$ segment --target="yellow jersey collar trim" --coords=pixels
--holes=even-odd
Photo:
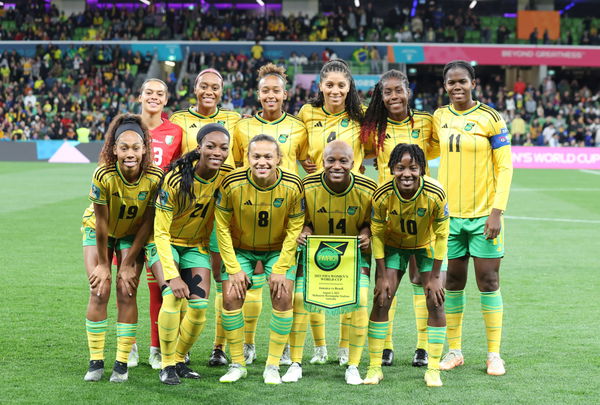
[[[276,182],[272,185],[266,188],[263,188],[259,186],[253,181],[252,176],[251,170],[249,167],[246,172],[247,178],[251,185],[253,185],[257,190],[262,191],[269,191],[275,188],[281,181],[283,176],[282,177],[282,172],[280,168],[279,167],[275,170],[277,170],[277,178]]]
[[[418,190],[417,190],[412,198],[408,199],[404,199],[401,195],[400,191],[398,190],[396,181],[395,177],[392,181],[394,191],[401,202],[410,202],[415,201],[420,194],[423,189],[424,185],[424,181],[423,176],[420,176],[420,178],[419,182],[420,182]]]
[[[448,109],[454,114],[458,116],[463,116],[469,114],[478,109],[481,105],[482,104],[478,101],[476,101],[476,105],[468,110],[462,111],[455,110],[452,105],[453,104],[449,104]]]
[[[321,107],[323,111],[326,115],[337,116],[339,116],[347,112],[344,110],[338,113],[331,113],[326,110],[324,106]]]
[[[215,179],[219,176],[221,168],[219,168],[216,173],[213,177],[207,180],[202,178],[194,171],[194,179],[198,181],[203,184],[209,184],[215,181]],[[197,160],[193,162],[193,167],[195,167],[198,162],[198,160]]]
[[[281,122],[287,117],[287,114],[284,110],[281,117],[274,121],[268,121],[260,116],[259,114],[263,112],[261,111],[259,111],[254,117],[260,122],[264,124],[271,125],[275,125]]]
[[[409,122],[411,118],[409,114],[404,120],[400,121],[396,121],[388,117],[387,120],[388,123],[395,125],[403,125]]]
[[[348,188],[341,193],[337,193],[330,188],[327,184],[325,180],[325,173],[324,170],[320,177],[323,186],[326,190],[328,192],[332,195],[340,197],[345,195],[349,193],[352,189],[354,185],[355,181],[355,177],[353,173],[351,172],[350,171],[351,181],[348,187]]]
[[[210,119],[214,118],[219,114],[220,110],[220,109],[218,106],[215,113],[209,116],[205,116],[195,111],[195,107],[189,107],[188,110],[191,114],[199,118],[204,119]]]
[[[143,175],[143,170],[140,171],[140,174],[138,180],[133,183],[128,182],[125,178],[121,172],[121,170],[118,162],[115,163],[116,170],[119,176],[126,186],[137,186],[140,182],[141,179]]]

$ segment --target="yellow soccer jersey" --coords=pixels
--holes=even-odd
[[[156,202],[156,212],[154,230],[154,237],[166,281],[180,276],[175,266],[170,244],[189,247],[197,246],[208,254],[209,237],[213,228],[215,202],[219,187],[226,175],[234,169],[230,166],[224,164],[214,177],[209,180],[205,180],[195,175],[193,187],[195,197],[193,201],[186,201],[186,205],[182,205],[180,190],[182,173],[178,170],[169,172],[166,176]]]
[[[307,157],[307,132],[303,122],[295,116],[284,112],[282,117],[275,121],[271,122],[265,120],[258,114],[250,118],[246,118],[239,121],[236,125],[234,131],[234,142],[233,157],[237,166],[248,166],[248,146],[251,139],[258,134],[264,134],[273,136],[278,143],[282,153],[282,158],[280,166],[293,173],[298,174],[297,160],[304,161]]]
[[[344,192],[337,194],[328,187],[325,181],[324,172],[320,172],[308,176],[302,180],[305,190],[306,209],[305,214],[305,223],[311,226],[315,235],[342,235],[353,236],[357,235],[364,224],[370,223],[371,209],[371,200],[376,189],[376,183],[367,177],[357,174],[351,174],[352,178],[351,184]]]
[[[373,252],[376,260],[384,258],[384,245],[402,249],[433,249],[433,258],[443,260],[447,252],[447,241],[449,232],[448,209],[446,194],[440,184],[435,180],[427,176],[421,176],[418,192],[409,200],[402,199],[395,180],[390,180],[376,190],[373,199],[373,213],[371,221]]]
[[[194,107],[190,107],[186,110],[181,110],[173,113],[169,119],[173,123],[179,125],[183,130],[181,150],[182,155],[189,152],[197,147],[197,135],[199,130],[205,125],[211,123],[218,123],[224,126],[229,132],[231,137],[230,146],[230,153],[225,163],[234,168],[234,160],[231,152],[234,148],[233,137],[233,133],[235,125],[241,118],[240,114],[234,111],[218,108],[216,112],[209,116],[204,116],[198,113]]]
[[[275,184],[265,189],[261,188],[253,182],[250,169],[240,167],[224,179],[216,205],[217,236],[221,255],[228,273],[236,273],[242,269],[236,259],[234,249],[241,249],[255,251],[281,251],[280,257],[273,268],[273,273],[284,274],[294,264],[297,245],[296,240],[301,231],[304,221],[304,198],[302,184],[298,176],[277,168],[278,178]]]
[[[504,211],[507,205],[513,170],[509,135],[506,124],[498,112],[478,101],[474,107],[466,111],[457,111],[450,105],[437,109],[434,114],[434,139],[438,140],[441,158],[438,174],[438,179],[448,194],[448,200],[451,217],[476,218],[489,215],[493,207]]]
[[[146,207],[154,207],[159,183],[163,173],[161,169],[153,165],[146,170],[135,183],[128,183],[121,173],[118,164],[100,166],[94,171],[89,198],[92,203],[85,211],[83,217],[83,226],[96,229],[96,220],[93,207],[93,203],[102,205],[108,205],[109,210],[108,229],[108,236],[119,239],[128,236],[135,235],[141,226]]]
[[[365,154],[365,149],[370,152],[370,147],[365,147],[360,140],[360,124],[354,121],[350,120],[348,115],[345,111],[335,114],[328,113],[324,107],[314,107],[309,104],[305,104],[301,109],[298,115],[305,125],[308,132],[308,156],[313,163],[317,165],[317,171],[323,170],[323,154],[326,144],[336,139],[339,139],[347,143],[352,147],[354,156],[354,166],[352,170],[355,173],[359,173],[359,169],[363,161]]]
[[[416,144],[424,151],[426,160],[431,160],[439,157],[439,149],[432,139],[432,115],[426,112],[414,111],[412,118],[408,117],[404,120],[400,122],[389,119],[387,120],[386,135],[383,148],[378,150],[377,159],[378,173],[378,184],[382,184],[392,179],[392,175],[388,166],[391,153],[396,145],[401,143],[412,144]],[[426,172],[429,176],[429,168],[427,167]]]

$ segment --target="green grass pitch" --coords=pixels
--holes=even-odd
[[[312,338],[308,336],[303,379],[299,383],[274,387],[262,384],[262,372],[267,350],[269,314],[269,299],[265,291],[265,304],[257,335],[258,360],[249,369],[249,378],[232,386],[217,382],[226,369],[206,367],[214,333],[212,301],[206,328],[192,351],[192,366],[203,375],[200,381],[185,380],[181,386],[171,387],[160,384],[157,373],[147,365],[149,338],[148,294],[144,276],[139,289],[138,300],[140,312],[138,335],[140,366],[130,370],[129,382],[120,385],[108,383],[109,370],[99,384],[82,381],[88,362],[84,322],[88,291],[82,260],[80,225],[94,165],[0,162],[0,181],[2,200],[0,207],[0,266],[3,284],[0,309],[0,371],[3,403],[230,403],[234,404],[301,403],[434,403],[486,404],[499,403],[600,403],[600,346],[598,336],[598,260],[600,217],[600,176],[595,172],[546,170],[516,170],[506,221],[507,254],[501,269],[505,314],[502,350],[508,372],[503,378],[485,375],[485,336],[478,295],[472,270],[468,284],[463,347],[466,366],[443,374],[444,388],[427,390],[422,378],[424,370],[409,366],[416,338],[409,282],[405,278],[400,287],[394,338],[396,358],[395,365],[384,369],[385,379],[379,386],[347,386],[344,382],[344,370],[333,362],[337,352],[338,322],[334,317],[328,318],[327,334],[331,363],[324,366],[309,366],[308,358],[312,352]],[[109,308],[106,362],[109,369],[115,355],[115,304],[114,293]],[[364,377],[368,360],[366,349],[360,369]]]

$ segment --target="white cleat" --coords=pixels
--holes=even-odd
[[[127,366],[128,368],[137,367],[139,362],[139,354],[138,347],[136,343],[133,343],[131,350],[128,357]]]
[[[236,382],[241,379],[247,377],[247,371],[246,367],[236,363],[229,364],[229,368],[226,374],[222,376],[219,380],[222,383],[231,383]]]
[[[148,361],[152,369],[158,370],[161,369],[161,357],[160,348],[154,347],[150,347],[150,353]]]
[[[248,344],[244,343],[243,350],[244,357],[246,365],[251,365],[256,358],[256,352],[255,345],[253,344]]]
[[[271,365],[267,365],[264,370],[263,375],[264,383],[266,384],[277,385],[281,384],[282,381],[279,372],[279,368],[276,366]]]
[[[279,362],[280,366],[283,365],[290,365],[292,364],[290,352],[290,348],[289,344],[286,344],[283,352]]]
[[[298,382],[302,377],[302,368],[300,364],[296,362],[293,362],[283,377],[281,377],[281,381],[286,383],[293,382]]]
[[[501,359],[499,353],[489,352],[487,358],[487,363],[486,361],[487,369],[487,375],[500,376],[506,373],[504,360]]]
[[[328,358],[327,347],[325,346],[315,346],[314,348],[314,352],[313,356],[310,361],[310,364],[317,364],[322,365],[327,363]]]
[[[338,355],[339,365],[341,366],[345,366],[348,364],[349,358],[349,348],[345,348],[342,347],[338,348]]]
[[[348,366],[345,373],[345,380],[347,384],[352,385],[359,385],[363,384],[363,380],[360,376],[359,369],[355,366]]]
[[[91,360],[90,363],[89,368],[84,377],[84,381],[93,382],[100,381],[103,375],[104,371],[104,360]]]

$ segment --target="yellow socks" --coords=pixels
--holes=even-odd
[[[384,349],[394,350],[393,341],[393,324],[395,316],[397,304],[397,299],[395,295],[391,305],[388,314],[388,319],[389,325],[388,330],[386,334]]]
[[[447,335],[449,347],[450,350],[461,350],[462,326],[464,309],[466,302],[466,298],[464,290],[452,291],[446,291],[445,307],[445,311],[447,323]]]
[[[223,308],[222,315],[222,324],[225,331],[226,337],[229,347],[231,358],[231,363],[236,363],[245,366],[245,361],[243,353],[244,317],[243,319],[242,308],[230,311]]]
[[[428,312],[423,287],[420,285],[412,284],[413,294],[413,306],[415,315],[417,334],[417,343],[416,348],[427,350],[428,335],[427,328]]]
[[[446,333],[446,327],[439,327],[427,326],[428,344],[428,369],[439,370],[439,365],[445,339]]]
[[[131,350],[133,344],[136,340],[137,323],[133,323],[133,324],[117,322],[117,351],[116,360],[123,363],[127,363],[129,354]]]
[[[314,342],[314,346],[326,346],[325,327],[325,313],[312,313],[312,311],[309,315],[312,333]]]
[[[183,362],[186,354],[187,354],[200,335],[204,327],[206,319],[206,313],[208,306],[208,299],[188,299],[188,309],[185,317],[181,323],[179,328],[180,332],[177,342],[175,357],[175,363]]]
[[[350,328],[350,335],[349,358],[348,365],[358,366],[363,352],[367,334],[368,322],[368,303],[369,277],[365,275],[361,274],[360,279],[360,298],[358,310],[351,313]]]
[[[90,355],[90,360],[104,360],[105,335],[108,328],[108,324],[107,319],[100,321],[95,322],[90,320],[86,319],[86,330],[88,342],[88,346]]]
[[[340,314],[339,318],[340,324],[340,329],[339,348],[349,348],[350,340],[350,331],[352,320],[352,313],[347,313],[343,314]]]
[[[368,326],[368,339],[370,363],[370,367],[381,367],[382,361],[382,355],[386,338],[386,334],[388,333],[388,329],[391,322],[388,321],[382,322],[369,321]]]
[[[290,350],[290,354],[292,362],[302,363],[303,352],[308,322],[308,313],[304,307],[304,277],[300,277],[296,279],[293,309],[293,323],[289,338]]]
[[[266,279],[264,274],[252,275],[252,280],[253,284],[250,290],[247,291],[245,300],[242,308],[244,317],[245,327],[244,325],[245,335],[244,342],[247,344],[255,344],[255,336],[259,317],[261,313],[263,304],[262,300],[263,288]]]
[[[216,293],[214,305],[215,313],[215,335],[214,346],[219,346],[224,347],[226,342],[225,332],[222,326],[222,306],[223,302],[222,289],[222,282],[216,282]]]
[[[486,327],[486,331],[488,352],[499,353],[501,340],[503,316],[503,302],[500,290],[492,292],[480,292],[481,309]]]
[[[270,332],[269,353],[268,354],[267,365],[271,365],[278,366],[284,347],[287,342],[292,327],[293,319],[293,309],[282,311],[278,311],[273,308],[270,326],[271,331]]]
[[[162,368],[175,365],[175,352],[179,333],[180,319],[180,311],[184,300],[176,298],[173,294],[171,288],[167,287],[162,292],[162,297],[163,301],[161,307],[158,318],[159,336],[161,352],[161,364]]]

